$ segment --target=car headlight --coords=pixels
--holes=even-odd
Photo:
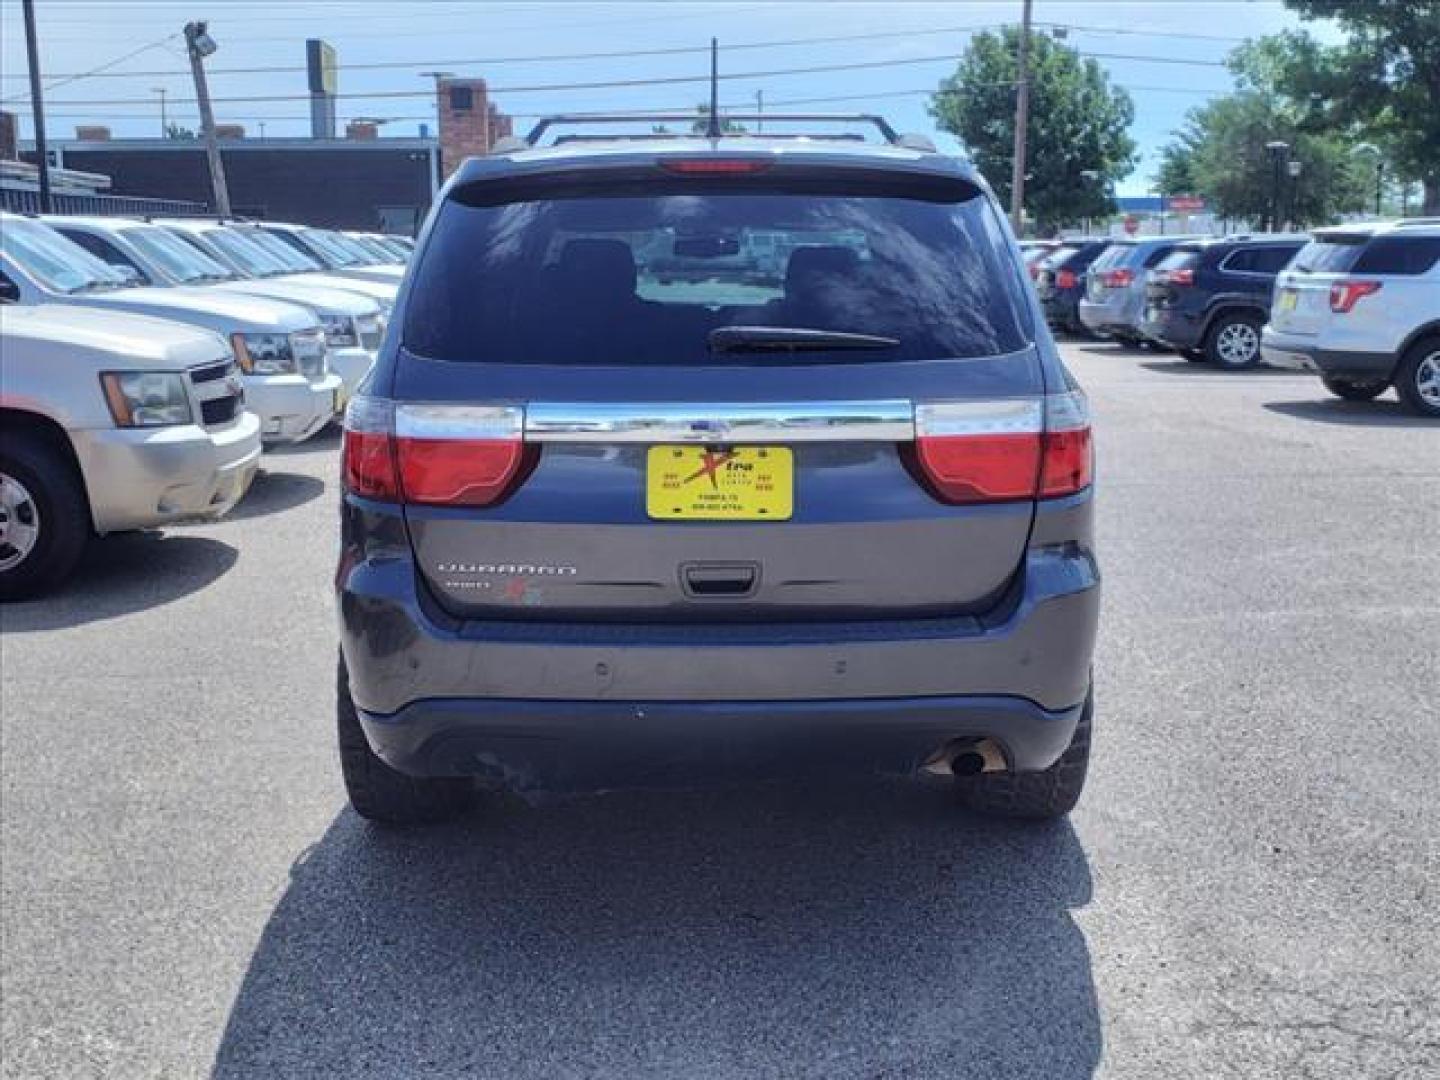
[[[191,423],[193,416],[183,374],[171,372],[105,372],[100,376],[107,403],[117,426],[125,428],[159,427]]]
[[[323,328],[327,345],[331,348],[342,348],[355,346],[358,342],[356,321],[347,315],[337,315],[331,316],[326,314]]]
[[[237,362],[243,371],[250,374],[281,374],[296,373],[297,367],[294,352],[289,335],[266,333],[236,333],[231,336]]]

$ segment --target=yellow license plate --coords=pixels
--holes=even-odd
[[[647,453],[647,515],[659,519],[732,520],[788,520],[793,512],[793,451],[784,447],[742,447],[652,446]]]
[[[1282,290],[1279,296],[1277,304],[1277,310],[1281,312],[1288,312],[1294,310],[1297,305],[1298,295],[1296,291],[1292,290]]]

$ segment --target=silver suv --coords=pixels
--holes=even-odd
[[[348,793],[361,815],[392,822],[441,817],[463,805],[476,781],[523,791],[650,786],[815,769],[933,775],[955,784],[968,805],[1004,814],[1049,818],[1070,811],[1084,784],[1091,726],[1091,659],[1099,611],[1087,401],[1060,360],[995,197],[970,164],[896,138],[883,145],[738,134],[712,138],[588,139],[464,162],[436,200],[372,378],[346,414],[341,549],[335,581],[340,609],[339,742]],[[681,259],[713,270],[676,279],[657,269]]]
[[[1269,322],[1262,335],[1262,357],[1272,365],[1318,372],[1328,390],[1346,400],[1369,401],[1393,385],[1402,402],[1420,415],[1440,417],[1440,217],[1319,230],[1278,277]]]

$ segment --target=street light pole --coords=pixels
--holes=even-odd
[[[1289,148],[1289,144],[1280,140],[1274,140],[1267,143],[1265,147],[1272,159],[1272,182],[1271,205],[1267,231],[1278,232],[1281,211],[1282,163]]]
[[[1018,50],[1016,106],[1013,155],[1011,216],[1013,229],[1017,237],[1022,233],[1029,101],[1029,50],[1032,14],[1032,0],[1023,0],[1022,21]]]
[[[217,45],[208,34],[206,22],[190,22],[185,25],[184,32],[195,85],[216,211],[220,217],[230,217],[231,209],[226,179],[217,141],[214,118],[202,59],[216,51]]]
[[[1375,214],[1377,219],[1381,217],[1382,213],[1383,177],[1385,166],[1384,159],[1377,159],[1376,164]]]
[[[40,72],[33,0],[23,0],[23,13],[25,29],[27,55],[38,172],[40,211],[47,214],[52,212],[52,204],[48,152],[44,119],[43,96]]]
[[[161,138],[166,137],[168,132],[168,120],[166,106],[166,99],[167,89],[163,87],[154,87],[151,91],[159,95],[160,125]]]

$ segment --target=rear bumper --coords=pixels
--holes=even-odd
[[[1137,336],[1140,332],[1133,304],[1128,303],[1128,297],[1116,297],[1101,301],[1080,300],[1078,306],[1079,321],[1088,329],[1100,335]]]
[[[1071,543],[1031,549],[1007,599],[988,615],[864,622],[682,625],[570,624],[451,620],[435,608],[417,582],[413,563],[396,549],[344,550],[337,579],[341,640],[353,697],[375,750],[396,768],[416,774],[499,771],[508,777],[555,779],[554,761],[593,757],[694,763],[697,746],[725,761],[732,757],[864,759],[882,772],[911,772],[938,748],[954,738],[993,737],[1017,770],[1044,769],[1067,745],[1088,688],[1100,603],[1099,572],[1088,547]],[[1067,514],[1083,515],[1088,533],[1088,493]]]
[[[1079,293],[1056,290],[1042,300],[1042,307],[1047,323],[1056,329],[1073,330],[1083,330],[1078,311]]]
[[[1267,326],[1262,333],[1261,353],[1264,363],[1277,367],[1312,372],[1322,375],[1369,381],[1390,380],[1393,376],[1397,358],[1392,352],[1367,352],[1326,349],[1319,346],[1313,338],[1281,333]]]
[[[512,790],[574,791],[610,787],[663,787],[715,780],[803,775],[913,775],[955,740],[990,738],[1000,743],[1012,770],[1044,770],[1062,754],[1072,739],[1083,705],[1051,712],[1021,698],[959,696],[953,697],[808,701],[722,702],[535,701],[480,698],[421,700],[390,716],[360,712],[361,725],[375,753],[398,771],[421,776],[473,775]]]

